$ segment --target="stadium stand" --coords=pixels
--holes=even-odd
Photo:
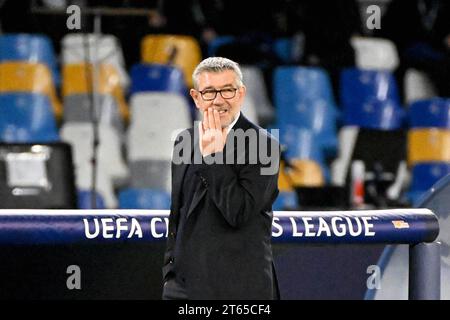
[[[2,93],[0,96],[0,127],[0,141],[9,143],[30,142],[57,142],[59,139],[59,135],[55,117],[50,103],[47,97],[41,94],[27,93]]]
[[[119,75],[121,87],[126,89],[129,85],[130,81],[125,65],[122,49],[118,39],[112,35],[104,35],[98,36],[94,34],[77,34],[67,34],[62,40],[62,60],[64,65],[69,64],[77,64],[84,63],[87,61],[92,64],[107,64],[113,66]]]
[[[142,39],[141,50],[141,61],[145,63],[155,63],[173,65],[178,67],[183,71],[186,82],[188,86],[192,87],[192,80],[191,76],[196,66],[201,60],[201,49],[196,39],[190,36],[168,35],[147,35]]]
[[[0,92],[7,93],[19,92],[28,93],[34,93],[46,95],[50,101],[56,118],[61,120],[62,114],[62,107],[56,92],[52,77],[48,68],[46,65],[40,63],[28,62],[0,62]]]

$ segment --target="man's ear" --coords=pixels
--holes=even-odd
[[[200,95],[198,91],[194,89],[190,89],[190,95],[194,101],[197,108],[200,109],[199,104],[199,97]]]
[[[246,91],[247,93],[246,87],[247,86],[243,85],[238,89],[240,90],[240,94],[242,97],[243,99],[246,95]]]

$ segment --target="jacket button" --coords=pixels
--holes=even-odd
[[[172,256],[169,260],[169,263],[172,264],[174,263],[174,259]]]
[[[169,235],[173,238],[175,238],[175,232],[170,232],[170,234]]]

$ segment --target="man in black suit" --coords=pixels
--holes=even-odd
[[[172,164],[172,201],[169,222],[169,232],[163,268],[164,287],[162,299],[272,299],[278,297],[278,289],[272,260],[271,239],[272,217],[272,205],[278,194],[279,144],[275,138],[245,118],[240,111],[246,91],[238,64],[228,59],[215,57],[203,60],[193,73],[194,87],[190,93],[197,107],[203,114],[203,121],[195,123],[194,127],[179,134],[175,142]]]

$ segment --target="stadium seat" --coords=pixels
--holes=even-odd
[[[224,35],[226,36],[219,36],[215,37],[212,41],[208,43],[208,56],[211,57],[217,56],[216,55],[217,50],[221,47],[221,46],[229,44],[235,41],[236,38],[234,36],[230,36]]]
[[[326,164],[323,151],[318,142],[316,135],[311,130],[288,125],[280,129],[280,140],[286,149],[285,153],[287,161],[298,160],[311,160],[319,164],[326,181],[329,181],[330,177],[330,172],[328,167]]]
[[[333,184],[342,187],[350,185],[352,165],[355,160],[361,160],[364,164],[364,175],[366,182],[379,187],[377,192],[376,188],[371,188],[378,193],[379,199],[397,200],[400,191],[406,187],[406,166],[407,140],[405,130],[392,130],[388,131],[382,130],[366,129],[355,127],[343,127],[340,132],[340,144],[339,157],[332,163]],[[372,195],[371,200],[376,200]]]
[[[131,121],[127,137],[128,157],[128,161],[143,160],[170,160],[172,155],[172,150],[175,137],[178,132],[183,129],[190,128],[192,124],[189,112],[189,108],[185,98],[176,94],[166,93],[142,93],[131,96]]]
[[[430,99],[437,96],[436,90],[433,84],[429,78],[426,74],[420,71],[413,69],[408,69],[404,76],[404,96],[406,104],[411,104],[416,101],[421,100]]]
[[[249,120],[255,124],[260,126],[260,122],[257,114],[257,110],[258,106],[256,105],[255,104],[253,98],[249,96],[246,96],[243,104],[241,110],[242,114]]]
[[[117,133],[112,127],[100,124],[98,128],[99,138],[99,145],[97,151],[97,156],[98,166],[104,168],[110,180],[116,185],[122,185],[128,178],[128,169],[122,156],[121,143],[120,139]],[[72,145],[74,156],[74,163],[78,166],[89,166],[92,156],[93,126],[88,123],[69,123],[64,124],[61,129],[61,138]]]
[[[100,37],[94,34],[87,34],[74,33],[65,35],[62,41],[62,58],[63,64],[78,64],[87,62],[92,63],[112,65],[118,72],[121,86],[126,89],[129,86],[130,80],[126,70],[124,59],[121,46],[118,40],[115,36],[102,34]],[[86,59],[86,45],[88,45],[88,59]]]
[[[274,47],[274,51],[277,57],[284,63],[289,63],[293,62],[292,55],[292,49],[293,43],[291,38],[280,38],[275,40],[273,45]]]
[[[131,72],[132,83],[130,93],[133,94],[143,92],[164,92],[177,93],[183,96],[187,96],[188,92],[185,83],[184,77],[182,72],[179,68],[172,66],[156,64],[137,64],[132,67]]]
[[[304,159],[313,160],[319,163],[323,164],[324,162],[323,155],[320,148],[317,144],[314,133],[310,130],[293,126],[286,126],[281,129],[280,136],[281,142],[286,148],[286,158],[290,160],[295,159]]]
[[[102,124],[109,125],[115,128],[121,136],[124,132],[124,125],[122,117],[120,115],[116,100],[110,95],[95,94],[94,99],[96,113],[96,121]],[[91,105],[91,96],[88,94],[72,94],[64,97],[64,112],[63,119],[65,123],[70,122],[80,122],[89,123],[93,122],[90,105]]]
[[[341,74],[341,101],[344,114],[343,119],[344,125],[354,125],[370,129],[393,130],[401,128],[403,119],[403,111],[401,106],[396,83],[392,74],[387,71],[376,71],[360,70],[353,68],[347,68]]]
[[[0,62],[16,62],[39,63],[46,65],[52,73],[53,82],[56,86],[60,86],[60,77],[57,65],[57,61],[51,40],[46,36],[42,34],[5,34],[0,36]]]
[[[183,71],[186,83],[189,87],[193,87],[192,78],[192,74],[195,68],[201,62],[201,52],[200,47],[196,39],[190,36],[174,35],[147,35],[142,39],[141,46],[141,61],[145,63],[156,63],[173,65],[178,67]]]
[[[129,189],[122,190],[119,194],[119,209],[156,209],[165,210],[170,209],[170,194],[167,192],[155,189],[141,189],[127,188]]]
[[[325,70],[321,68],[311,67],[290,67],[289,66],[276,68],[273,79],[274,85],[274,101],[276,106],[283,106],[293,101],[300,102],[310,102],[319,100],[323,100],[328,103],[330,107],[335,107],[335,102],[329,77]]]
[[[331,176],[332,184],[336,186],[344,186],[346,182],[347,174],[351,160],[352,155],[357,139],[359,132],[359,127],[355,126],[345,126],[347,127],[342,127],[339,131],[338,137],[339,145],[337,158],[332,162],[331,167]]]
[[[290,180],[290,176],[287,174],[285,161],[281,160],[280,163],[279,173],[278,180],[278,187],[280,192],[284,192],[291,191],[293,190],[292,181]]]
[[[96,191],[99,195],[104,201],[104,207],[111,209],[115,209],[118,205],[116,196],[114,191],[114,187],[113,183],[111,179],[111,174],[107,167],[101,163],[97,166],[96,175]],[[92,174],[93,176],[92,166],[87,162],[75,164],[76,186],[78,190],[92,190]]]
[[[46,96],[37,94],[21,93],[9,93],[11,94],[2,93],[0,96],[0,140],[3,142],[15,143],[22,142],[54,142],[59,140],[58,130],[52,108]]]
[[[93,209],[91,199],[92,192],[89,190],[78,190],[77,193],[78,198],[77,201],[77,208],[80,209]],[[104,200],[100,193],[96,192],[96,209],[105,209],[105,205]]]
[[[137,160],[129,162],[130,174],[130,186],[133,188],[140,188],[138,189],[146,188],[157,189],[161,190],[170,191],[171,187],[171,160]]]
[[[313,131],[325,153],[333,155],[336,153],[337,145],[336,119],[334,111],[328,106],[324,100],[316,100],[318,101],[304,102],[300,101],[283,107],[277,108],[277,113],[278,123],[281,129],[286,125],[293,125],[300,128],[304,128]]]
[[[68,64],[63,66],[63,80],[62,93],[63,97],[78,94],[89,94],[94,89],[90,86],[95,83],[93,82],[88,86],[88,79],[98,78],[98,86],[94,91],[97,93],[110,95],[114,97],[119,107],[119,111],[122,117],[127,122],[129,118],[129,111],[125,99],[123,90],[120,84],[120,78],[115,68],[110,65],[98,65],[98,74],[95,78],[90,64],[86,68],[86,64]],[[89,74],[85,74],[87,70]]]
[[[404,112],[398,105],[398,104],[391,100],[385,101],[380,101],[372,100],[366,102],[362,105],[358,106],[356,105],[352,105],[344,108],[343,121],[345,126],[356,126],[369,129],[394,130],[402,127],[404,119]]]
[[[446,162],[429,162],[425,163],[418,163],[412,167],[412,181],[410,189],[411,192],[425,192],[429,190],[436,182],[450,173],[450,163]]]
[[[263,75],[260,69],[252,66],[245,65],[241,67],[244,83],[247,88],[247,97],[251,97],[256,107],[256,111],[259,123],[263,126],[265,126],[273,121],[274,117],[274,109],[269,99]]]
[[[450,129],[445,130],[443,129],[413,129],[408,132],[408,161],[409,165],[414,165],[421,162],[450,162]]]
[[[51,75],[47,66],[38,63],[6,62],[2,62],[0,65],[0,92],[4,92],[11,93],[15,92],[32,93],[36,93],[46,95],[51,103],[56,118],[61,120],[62,112],[62,107],[60,102],[57,97],[55,89]]]
[[[355,51],[356,65],[359,69],[372,70],[382,70],[395,71],[399,64],[399,56],[395,44],[391,41],[387,39],[378,38],[356,37],[352,37],[350,41]]]
[[[435,99],[417,101],[410,105],[409,112],[410,128],[429,128],[433,127],[438,128],[450,129],[450,98],[445,99],[443,98],[433,98]]]
[[[298,202],[297,194],[293,191],[283,191],[285,192],[280,192],[277,198],[272,206],[272,209],[276,211],[291,210],[297,210],[299,205]]]
[[[320,165],[314,161],[309,160],[294,159],[290,161],[290,168],[288,168],[287,172],[294,187],[319,187],[324,185],[325,181]]]

